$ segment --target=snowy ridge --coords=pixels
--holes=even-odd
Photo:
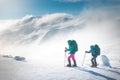
[[[3,32],[2,33],[0,36],[2,37],[2,40],[0,41],[4,41],[4,39],[6,43],[8,39],[10,41],[7,43],[12,43],[12,45],[14,40],[14,43],[23,43],[21,42],[25,43],[29,42],[29,43],[39,38],[40,38],[46,34],[47,32],[48,30],[48,32],[57,28],[59,29],[61,26],[60,27],[61,23],[65,23],[71,20],[72,20],[72,16],[67,14],[61,13],[62,14],[56,13],[57,14],[46,15],[42,17],[39,17],[27,16],[23,18],[17,22],[13,25],[11,25],[11,27]],[[25,42],[26,41],[28,42]]]

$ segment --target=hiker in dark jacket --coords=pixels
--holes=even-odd
[[[75,48],[76,48],[73,43],[73,40],[69,40],[67,41],[69,46],[69,48],[65,51],[69,51],[68,62],[69,64],[66,65],[69,67],[71,67],[71,63],[70,59],[72,58],[72,59],[74,63],[73,67],[76,67],[77,66],[75,58],[75,52],[76,52]]]
[[[97,67],[97,64],[96,59],[98,55],[97,51],[96,46],[99,46],[97,44],[95,45],[90,46],[90,50],[89,51],[85,51],[85,53],[91,53],[92,54],[91,63],[92,63],[91,67]]]

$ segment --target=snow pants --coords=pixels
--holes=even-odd
[[[74,54],[70,54],[68,58],[69,61],[70,59],[71,57],[73,61],[74,60],[75,60]]]
[[[92,56],[91,62],[93,67],[94,65],[96,68],[97,64],[96,60],[97,56]]]
[[[74,63],[73,67],[74,66],[75,68],[77,66],[76,61],[74,56],[74,52],[73,54],[70,54],[68,58],[68,60],[69,64],[66,66],[71,66],[71,62],[70,60],[72,57],[72,59]]]

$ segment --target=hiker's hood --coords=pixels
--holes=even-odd
[[[91,45],[90,48],[93,49],[94,49],[94,45]]]
[[[71,40],[70,40],[67,41],[70,46],[72,42]]]

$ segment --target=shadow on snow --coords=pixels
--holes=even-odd
[[[111,72],[115,73],[119,75],[120,75],[120,72],[115,71],[113,70],[101,68],[96,68],[98,69]],[[116,68],[112,67],[112,69],[118,69],[120,68]]]
[[[80,70],[86,72],[87,72],[96,76],[99,76],[104,78],[108,80],[116,80],[116,79],[106,76],[97,72],[90,70],[80,67],[76,67],[75,69]]]

